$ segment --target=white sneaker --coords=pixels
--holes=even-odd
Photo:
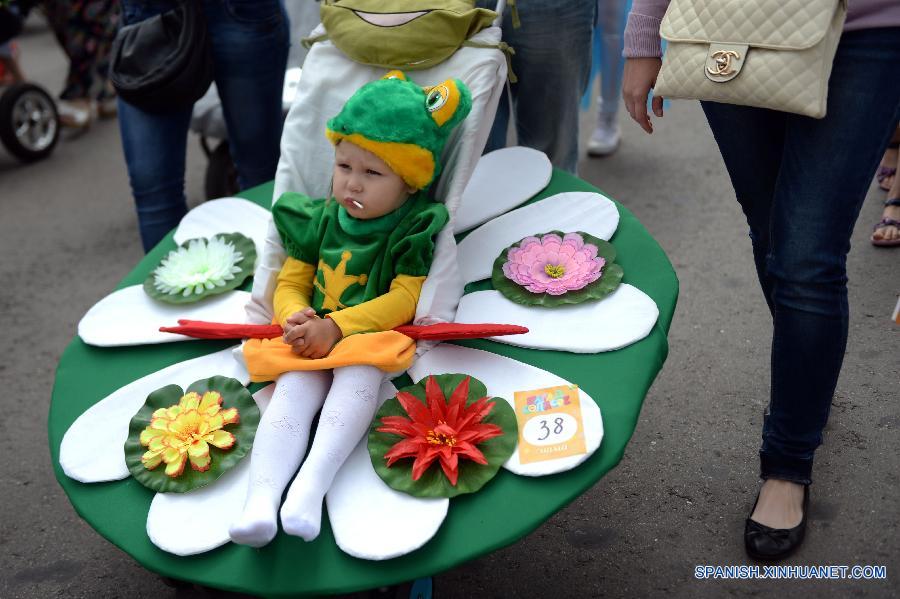
[[[80,129],[86,128],[90,125],[92,118],[92,110],[90,102],[58,100],[57,105],[57,110],[60,124],[65,127]]]
[[[615,152],[619,145],[621,137],[620,130],[617,123],[608,123],[601,120],[594,131],[588,143],[588,147],[587,152],[589,156],[604,156],[609,155]]]

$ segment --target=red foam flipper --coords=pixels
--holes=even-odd
[[[196,338],[207,339],[230,339],[253,338],[261,339],[276,338],[282,336],[284,330],[278,325],[233,324],[186,320],[178,320],[180,326],[170,327],[160,327],[159,331],[179,334]]]
[[[472,324],[448,323],[418,326],[414,325],[405,325],[392,329],[416,340],[444,340],[478,338],[527,333],[528,329],[523,326],[486,323]],[[160,331],[204,339],[232,339],[251,338],[264,339],[280,337],[283,333],[282,327],[278,325],[233,324],[188,320],[178,320],[180,326],[170,327],[160,327]]]
[[[415,340],[444,340],[478,338],[528,333],[528,328],[516,325],[485,323],[472,324],[452,323],[441,323],[437,324],[420,326],[410,325],[399,326],[392,330],[405,334]]]

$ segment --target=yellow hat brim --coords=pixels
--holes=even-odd
[[[357,133],[347,135],[328,129],[325,134],[334,146],[341,141],[345,140],[374,154],[382,160],[399,176],[409,185],[417,189],[423,189],[433,180],[435,169],[435,161],[431,152],[417,145],[408,143],[375,141]]]

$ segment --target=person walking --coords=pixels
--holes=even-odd
[[[599,37],[600,57],[599,80],[599,94],[597,104],[597,121],[593,132],[588,142],[587,151],[588,156],[608,156],[616,151],[620,142],[621,134],[617,118],[620,102],[624,61],[622,57],[623,33],[629,0],[597,0],[597,25],[594,32],[595,37]]]
[[[597,0],[518,0],[507,3],[502,22],[503,40],[515,50],[510,63],[518,81],[507,86],[499,102],[494,122],[485,151],[489,152],[506,146],[508,127],[511,119],[515,127],[519,145],[531,147],[544,152],[556,167],[575,173],[578,161],[579,103],[589,81],[591,65],[591,44]],[[476,6],[492,9],[497,5],[496,0],[477,0]]]
[[[289,45],[289,23],[281,0],[203,0],[201,4],[209,34],[214,66],[214,78],[223,107],[231,152],[236,164],[239,186],[243,189],[264,183],[274,177],[280,153],[280,140],[283,120],[282,105],[283,84]],[[163,112],[146,112],[119,97],[120,132],[131,187],[137,209],[139,228],[144,250],[148,251],[176,226],[187,211],[184,184],[186,145],[192,106],[179,107]],[[178,0],[121,0],[122,18],[125,25],[133,24],[175,8]]]
[[[116,115],[115,94],[108,80],[110,49],[117,30],[119,15],[119,5],[115,0],[41,0],[41,7],[61,48],[69,60],[69,68],[58,106],[61,124],[66,127],[83,128],[90,125],[95,111],[102,117],[110,117]]]
[[[894,0],[853,0],[850,5],[828,84],[827,116],[819,119],[748,106],[701,102],[749,227],[758,279],[773,319],[770,402],[763,423],[759,473],[764,481],[744,530],[745,549],[752,558],[782,560],[803,542],[815,449],[821,444],[847,341],[849,313],[847,293],[846,257],[850,247],[850,237],[873,174],[900,116],[900,78],[896,77],[900,56],[900,4]],[[661,66],[659,26],[669,0],[635,0],[626,26],[623,95],[628,114],[648,133],[654,132],[646,102]],[[652,98],[652,115],[663,118],[662,97]]]
[[[900,153],[898,149],[900,145],[900,125],[893,129],[891,140],[879,166],[876,176],[879,184],[879,188],[887,192],[881,219],[874,227],[870,240],[875,247],[900,247],[900,177],[897,176],[897,172],[900,167]],[[883,165],[887,163],[893,166],[887,167]]]

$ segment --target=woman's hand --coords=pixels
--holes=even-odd
[[[315,317],[295,326],[285,333],[284,340],[291,345],[291,351],[295,354],[312,359],[322,358],[328,355],[335,344],[343,338],[343,333],[336,323],[332,319]]]
[[[651,89],[655,86],[657,76],[661,67],[661,58],[628,58],[625,63],[623,79],[623,98],[626,108],[632,119],[640,125],[648,134],[652,134],[653,128],[650,118],[647,112],[647,100]],[[663,118],[663,98],[655,95],[652,100],[652,111],[658,117]]]

